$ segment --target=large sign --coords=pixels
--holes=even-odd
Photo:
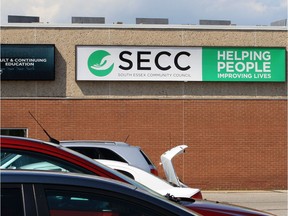
[[[285,48],[258,48],[214,47],[147,47],[113,46],[76,46],[77,64],[77,70],[76,79],[80,81],[89,81],[93,80],[104,81],[207,81],[244,82],[285,82],[286,78],[286,52]]]
[[[1,44],[1,59],[0,57],[1,65],[1,80],[55,80],[55,45],[42,45],[10,44]]]

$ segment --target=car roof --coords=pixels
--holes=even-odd
[[[23,141],[23,142],[27,141],[32,142],[39,143],[52,146],[56,147],[59,146],[58,144],[46,141],[33,138],[22,137],[18,136],[1,135],[0,134],[1,141],[1,143],[4,138],[5,142],[8,142],[9,143],[14,140]]]
[[[134,146],[124,142],[105,141],[89,140],[73,140],[71,141],[68,140],[64,141],[60,141],[60,145],[68,148],[99,148],[108,149],[112,151],[122,158],[125,161],[148,172],[150,172],[152,168],[157,169],[149,157],[143,152],[139,146]],[[73,150],[77,151],[77,149]]]
[[[135,147],[128,144],[128,143],[116,141],[112,141],[96,140],[63,140],[59,142],[61,143],[59,144],[66,146],[64,145],[69,145],[73,146],[85,144],[98,145],[112,146],[131,147]]]
[[[130,184],[124,183],[122,184],[122,182],[107,178],[104,177],[85,174],[75,173],[70,172],[68,173],[64,172],[60,172],[39,170],[1,170],[1,183],[28,183],[35,184],[39,183],[48,184],[61,184],[79,186],[83,186],[83,183],[81,181],[82,177],[85,181],[85,186],[90,187],[95,187],[95,181],[99,182],[97,186],[105,188],[105,183],[107,182],[112,183],[117,185],[125,185],[125,187],[129,187],[135,190],[136,186]]]

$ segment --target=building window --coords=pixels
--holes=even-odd
[[[28,129],[26,128],[1,128],[1,135],[17,136],[22,137],[27,137],[28,135]]]

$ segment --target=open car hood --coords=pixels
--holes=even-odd
[[[186,148],[189,146],[185,145],[179,145],[169,150],[162,154],[160,158],[166,177],[167,181],[174,185],[178,186],[179,187],[187,187],[187,186],[181,183],[175,171],[172,161],[173,158],[177,155],[184,153]]]

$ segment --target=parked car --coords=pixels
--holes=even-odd
[[[14,172],[18,172],[18,169],[29,169],[30,173],[36,172],[38,168],[45,170],[54,171],[54,173],[68,173],[72,175],[75,173],[82,173],[95,176],[100,176],[111,179],[128,183],[135,187],[148,192],[156,196],[163,196],[128,177],[84,155],[59,145],[34,139],[17,137],[4,136],[0,136],[1,158],[1,174],[6,170]],[[194,211],[206,216],[217,216],[240,215],[244,216],[269,215],[263,212],[216,202],[212,202],[204,200],[193,199],[177,198],[169,194],[168,193],[165,197],[169,200],[184,206],[194,212]],[[51,216],[67,216],[65,215],[73,216],[73,213],[66,212],[62,213],[58,212]],[[30,188],[25,194],[25,199],[33,194],[38,195]],[[33,216],[37,214],[31,213],[27,212],[25,215]],[[37,208],[44,208],[42,205],[37,203]],[[1,199],[3,202],[3,192],[1,189]],[[24,190],[26,186],[18,186]],[[79,196],[76,196],[72,199],[77,200]],[[18,176],[19,182],[22,177]],[[14,194],[10,190],[9,194]],[[49,179],[53,182],[52,179],[47,178],[49,182]],[[37,189],[37,186],[32,187]],[[87,216],[84,213],[83,216]]]
[[[69,140],[71,141],[65,140],[67,141],[60,141],[61,145],[74,150],[89,157],[93,159],[100,159],[113,160],[127,163],[133,166],[137,167],[158,176],[158,172],[156,167],[153,163],[140,147],[136,146],[130,145],[124,142],[104,141],[82,140]]]
[[[130,181],[127,177],[123,178],[123,175],[119,175],[119,173],[111,169],[106,166],[91,159],[79,153],[69,149],[56,144],[35,139],[19,137],[7,136],[0,136],[1,148],[1,169],[36,169],[82,173],[91,174],[126,182],[125,178]]]
[[[36,215],[65,216],[156,216],[184,216],[199,215],[184,207],[168,200],[161,196],[156,196],[141,190],[134,186],[105,178],[92,176],[81,174],[72,174],[53,172],[36,171],[32,172],[20,170],[14,171],[6,170],[1,172],[1,216],[22,216],[27,215],[32,216]]]
[[[187,187],[181,187],[173,186],[163,179],[159,177],[138,168],[130,165],[129,164],[117,161],[105,160],[95,160],[114,169],[133,179],[138,182],[155,191],[163,195],[164,196],[167,194],[173,195],[174,197],[185,198],[195,198],[202,199],[202,194],[200,190],[198,189],[191,188]]]

